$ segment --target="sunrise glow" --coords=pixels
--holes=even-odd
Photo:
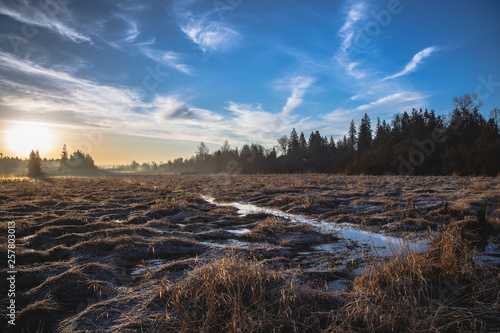
[[[36,123],[23,122],[7,131],[5,138],[7,147],[14,155],[21,157],[27,157],[32,150],[38,150],[42,155],[48,152],[52,149],[52,134],[48,127],[42,124]]]

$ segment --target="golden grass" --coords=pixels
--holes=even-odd
[[[235,255],[231,255],[195,269],[183,281],[176,283],[165,283],[162,288],[167,305],[165,317],[161,319],[161,325],[164,329],[181,332],[299,332],[316,331],[328,322],[328,313],[324,310],[334,308],[338,302],[334,296],[311,289],[297,281],[294,276],[288,276],[284,271],[268,270],[260,263],[256,263]]]
[[[362,276],[354,280],[352,289],[342,293],[329,292],[307,286],[302,281],[298,272],[266,268],[263,264],[232,254],[208,264],[202,265],[189,272],[186,278],[176,282],[162,281],[161,296],[165,303],[165,316],[158,319],[154,326],[160,331],[199,332],[417,332],[425,331],[438,332],[487,332],[500,330],[500,301],[499,270],[476,262],[470,242],[463,238],[463,226],[454,225],[445,229],[433,242],[429,251],[425,253],[411,253],[407,248],[387,262],[374,262]]]
[[[359,331],[374,332],[417,332],[421,331],[446,332],[500,331],[500,319],[494,317],[499,314],[498,299],[500,295],[499,274],[498,270],[475,262],[474,251],[469,241],[463,238],[463,231],[459,224],[446,229],[433,241],[429,252],[416,254],[401,253],[388,263],[374,263],[365,274],[355,280],[353,291],[349,296],[349,300],[341,311],[336,314],[335,326],[329,327],[331,332]]]
[[[19,268],[18,301],[20,316],[33,332],[111,331],[124,332],[413,332],[500,331],[500,304],[499,269],[477,263],[473,246],[484,245],[486,238],[500,229],[500,180],[491,178],[425,177],[362,177],[322,175],[238,175],[230,178],[214,175],[156,177],[101,177],[89,178],[61,177],[48,180],[29,180],[0,181],[1,236],[0,255],[6,256],[6,221],[15,221],[19,248],[23,249],[16,258]],[[348,290],[344,292],[329,292],[315,275],[320,272],[307,272],[292,264],[294,251],[306,251],[305,246],[325,242],[308,227],[261,216],[237,217],[235,209],[229,207],[219,208],[200,200],[200,193],[229,201],[253,202],[262,206],[275,206],[320,219],[346,217],[353,223],[381,215],[384,222],[421,225],[426,221],[436,230],[442,230],[427,253],[400,252],[391,260],[372,262],[365,274],[356,278],[346,275]],[[281,260],[273,257],[253,258],[249,249],[240,248],[225,256],[226,250],[199,243],[200,235],[243,224],[251,230],[247,236],[258,236],[267,242],[290,248]],[[126,272],[138,262],[149,259],[166,260],[167,264],[139,277]],[[95,266],[74,270],[74,266],[101,262],[110,266],[97,275],[93,273]],[[268,262],[273,260],[287,263],[288,269]],[[376,213],[372,213],[375,206],[384,206]],[[232,239],[241,240],[244,235],[234,235]],[[5,306],[0,314],[5,319]],[[100,299],[99,292],[108,299]]]

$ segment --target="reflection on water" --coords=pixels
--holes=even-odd
[[[312,218],[296,214],[287,213],[275,208],[261,207],[252,204],[236,202],[228,203],[216,203],[214,198],[206,196],[201,197],[211,204],[219,206],[230,206],[238,209],[238,214],[242,216],[249,214],[267,214],[286,219],[291,222],[302,223],[310,225],[320,229],[323,233],[333,233],[348,241],[368,245],[379,255],[387,255],[396,254],[401,252],[424,251],[428,249],[427,241],[417,240],[390,236],[383,234],[359,229],[359,226],[349,223],[344,223],[340,224]],[[328,251],[325,245],[324,251]]]
[[[151,270],[157,269],[158,268],[169,262],[168,260],[158,259],[151,259],[149,260],[143,260],[142,264],[136,266],[136,267],[131,270],[130,274],[133,276],[141,275]]]
[[[212,246],[221,247],[233,247],[250,248],[263,247],[267,247],[271,246],[271,244],[262,242],[249,242],[240,240],[232,239],[228,239],[226,240],[212,240],[200,241],[201,244],[212,245]]]
[[[238,234],[242,234],[246,233],[250,231],[250,229],[246,228],[243,228],[239,229],[228,229],[227,231],[231,233]]]

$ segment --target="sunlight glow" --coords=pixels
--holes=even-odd
[[[28,157],[32,149],[33,150],[38,150],[42,156],[51,150],[52,138],[51,131],[44,124],[27,122],[23,122],[17,126],[13,127],[5,134],[6,144],[8,149],[20,157]]]

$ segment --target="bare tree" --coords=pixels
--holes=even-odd
[[[209,149],[208,148],[204,143],[205,142],[200,142],[200,145],[197,146],[197,152],[196,154],[198,158],[199,159],[203,161],[209,153]]]
[[[225,140],[223,145],[222,145],[220,150],[221,150],[222,153],[229,153],[231,149],[231,148],[227,140]]]
[[[277,140],[278,144],[277,148],[281,153],[282,155],[286,155],[287,153],[288,141],[289,141],[287,136],[285,135],[278,139]]]
[[[492,118],[497,125],[500,125],[499,123],[500,121],[500,109],[496,107],[490,111],[489,117]]]
[[[478,108],[482,106],[482,102],[478,100],[478,93],[476,92],[471,94],[467,93],[461,96],[455,96],[452,98],[452,102],[456,110],[457,109],[463,115],[465,115],[471,112],[476,108]]]

